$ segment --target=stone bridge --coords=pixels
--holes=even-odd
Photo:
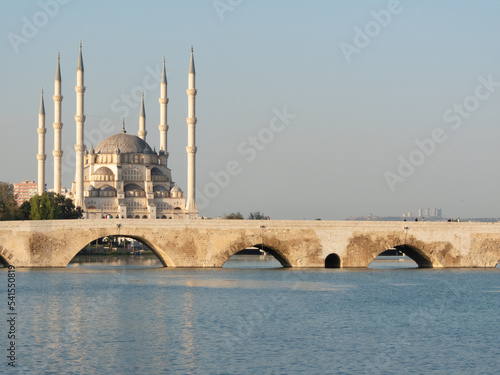
[[[395,222],[315,221],[183,220],[98,219],[93,220],[21,221],[0,222],[0,262],[18,267],[65,267],[76,254],[90,242],[109,235],[131,237],[147,245],[158,257],[165,267],[220,267],[234,254],[243,249],[254,246],[269,251],[284,267],[367,267],[376,256],[390,248],[398,248],[411,258],[421,267],[495,267],[500,259],[500,223]]]

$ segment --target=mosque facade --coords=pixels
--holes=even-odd
[[[76,162],[75,179],[67,196],[72,199],[75,205],[83,208],[85,218],[92,219],[108,218],[163,219],[193,219],[198,217],[198,211],[195,195],[195,156],[197,149],[195,142],[195,129],[197,120],[195,114],[195,95],[196,97],[194,58],[192,48],[188,77],[188,116],[186,120],[188,129],[187,160],[187,195],[172,181],[172,171],[168,168],[167,129],[167,81],[164,59],[160,91],[160,99],[159,150],[150,146],[146,140],[146,114],[143,95],[141,103],[138,135],[128,134],[123,123],[122,131],[103,140],[95,147],[87,148],[83,141],[85,117],[84,110],[84,70],[81,44],[77,71],[76,100],[76,142],[75,146]],[[61,88],[60,59],[58,58],[55,82],[54,99],[54,192],[61,194],[61,137],[63,125],[61,121],[61,105],[62,101]],[[38,194],[45,192],[45,111],[42,91],[39,114],[38,139]]]

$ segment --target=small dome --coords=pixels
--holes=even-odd
[[[90,185],[86,187],[85,190],[86,191],[94,191],[97,189],[92,185]]]
[[[105,167],[102,167],[95,171],[94,175],[101,175],[114,176],[114,174],[109,168]]]
[[[171,192],[182,192],[182,191],[178,186],[174,186],[171,190]]]
[[[109,137],[103,140],[95,149],[95,153],[100,154],[130,153],[153,154],[151,147],[143,140],[137,136],[125,133],[120,133]]]

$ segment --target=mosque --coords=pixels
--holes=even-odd
[[[195,114],[195,97],[197,93],[195,86],[195,67],[192,47],[188,77],[188,116],[186,120],[188,128],[187,163],[187,197],[173,181],[171,171],[168,167],[167,134],[169,126],[167,124],[167,81],[164,58],[160,90],[159,152],[146,142],[146,114],[144,104],[144,95],[142,95],[138,135],[129,134],[125,129],[125,123],[123,123],[122,131],[103,140],[94,148],[88,150],[84,142],[84,125],[85,121],[84,106],[84,69],[81,43],[77,71],[76,98],[76,142],[75,146],[76,160],[76,173],[72,187],[66,196],[72,199],[75,205],[83,208],[85,218],[90,219],[108,218],[165,219],[194,219],[198,217],[198,210],[195,197],[195,157],[197,150],[195,143],[195,129],[197,120]],[[61,194],[61,161],[63,153],[61,147],[62,125],[61,118],[62,106],[60,60],[58,55],[54,94],[54,151],[54,192]],[[42,90],[39,114],[38,137],[38,194],[45,192],[45,133],[45,110]]]

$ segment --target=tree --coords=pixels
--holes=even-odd
[[[82,218],[83,212],[81,207],[75,207],[71,199],[67,198],[60,194],[55,194],[54,199],[55,203],[59,206],[60,214],[60,219],[78,219]]]
[[[31,209],[30,218],[33,220],[44,220],[67,219],[77,219],[82,217],[82,210],[80,207],[76,208],[71,200],[59,194],[51,193],[44,193],[41,195],[35,195],[30,200]]]
[[[254,212],[251,212],[248,217],[248,220],[266,220],[267,218],[267,216],[262,213],[258,211]]]
[[[238,211],[237,213],[233,213],[227,214],[224,213],[224,219],[237,220],[243,220],[244,218],[242,214]]]
[[[19,218],[19,212],[17,204],[15,198],[13,185],[5,182],[0,182],[0,220],[14,220]]]
[[[60,218],[60,211],[58,206],[54,200],[54,194],[47,193],[43,193],[41,196],[37,194],[30,199],[31,210],[31,214],[30,216],[32,220],[52,220]]]
[[[22,203],[22,204],[19,208],[19,216],[21,220],[29,220],[30,218],[31,210],[31,206],[30,201],[26,201]]]

